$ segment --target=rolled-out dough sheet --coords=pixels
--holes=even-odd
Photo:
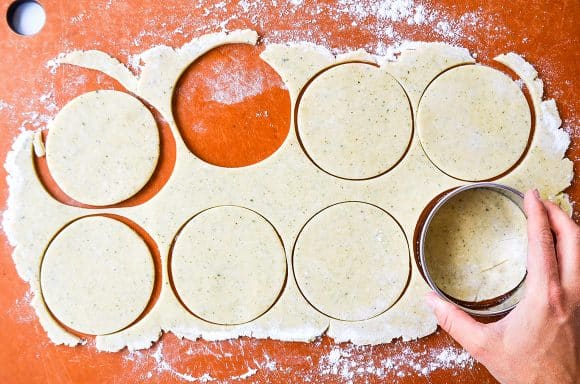
[[[144,64],[137,82],[136,93],[158,110],[169,123],[176,141],[176,163],[171,177],[160,192],[146,203],[131,208],[88,209],[65,206],[49,196],[37,179],[31,159],[33,134],[26,131],[17,138],[7,160],[9,192],[8,209],[4,216],[4,228],[14,249],[13,257],[19,274],[30,283],[35,296],[32,302],[42,325],[55,343],[76,344],[82,340],[60,327],[50,315],[40,295],[38,270],[44,249],[56,232],[72,220],[88,214],[111,213],[127,217],[145,229],[157,244],[162,258],[161,292],[151,311],[139,321],[122,331],[96,338],[97,349],[111,351],[126,347],[130,349],[147,348],[160,336],[162,330],[192,339],[200,337],[210,340],[233,338],[243,335],[264,338],[309,341],[325,332],[338,342],[349,341],[359,344],[383,343],[399,337],[406,340],[431,334],[436,328],[436,320],[422,300],[429,288],[420,275],[415,262],[411,263],[410,280],[400,299],[386,312],[365,321],[343,321],[329,318],[312,307],[300,293],[294,279],[288,278],[279,298],[265,314],[248,323],[224,326],[206,322],[188,312],[176,298],[170,284],[167,265],[172,241],[183,224],[197,213],[216,206],[233,205],[249,208],[269,221],[279,234],[286,252],[288,276],[295,274],[290,261],[296,239],[304,225],[318,212],[331,205],[347,201],[359,201],[373,204],[389,213],[401,225],[410,249],[416,224],[421,211],[434,196],[463,183],[437,170],[424,153],[415,131],[407,154],[399,164],[381,177],[357,181],[340,179],[320,170],[304,155],[294,129],[279,149],[269,158],[255,165],[235,169],[221,168],[207,164],[190,153],[180,137],[171,112],[171,95],[181,73],[199,56],[217,46],[230,43],[256,44],[257,34],[248,30],[202,36],[178,49],[162,46],[145,51],[140,58]],[[366,61],[380,64],[380,70],[390,73],[406,90],[415,116],[421,95],[431,80],[448,68],[461,64],[472,64],[474,60],[467,50],[440,43],[415,43],[404,47],[395,63],[360,51],[334,56],[327,49],[309,44],[269,45],[260,56],[282,76],[289,90],[294,111],[301,90],[314,75],[333,65],[350,61]],[[538,187],[543,195],[566,203],[567,197],[560,192],[569,185],[572,175],[572,163],[563,157],[569,141],[567,136],[560,128],[554,100],[542,101],[542,87],[533,68],[516,54],[507,54],[497,58],[520,76],[530,91],[536,116],[536,125],[530,149],[522,163],[499,181],[520,190]],[[122,73],[126,84],[134,84],[118,61],[105,55],[75,52],[62,60],[67,63],[89,67],[113,75]]]
[[[450,296],[465,301],[483,301],[498,297],[514,289],[524,278],[526,271],[527,239],[525,216],[521,209],[508,198],[499,193],[483,189],[472,189],[459,194],[447,202],[436,214],[430,225],[425,244],[427,265],[434,281],[440,289]]]

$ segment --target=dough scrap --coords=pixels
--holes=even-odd
[[[264,218],[248,209],[230,206],[209,209],[192,218],[180,232],[176,239],[171,258],[172,277],[178,295],[190,311],[201,318],[214,323],[231,325],[248,322],[260,316],[274,303],[284,284],[286,273],[286,260],[283,246],[274,228]]]
[[[126,90],[137,94],[137,87],[138,81],[129,69],[116,59],[101,51],[95,50],[91,50],[87,51],[72,51],[62,57],[60,57],[55,61],[59,64],[72,64],[99,71],[108,75],[117,80],[120,84],[124,86]]]
[[[358,63],[347,63],[328,69],[313,80],[304,93],[298,107],[298,132],[306,151],[316,164],[330,174],[347,179],[364,179],[374,177],[386,172],[396,164],[406,151],[412,135],[412,114],[408,98],[400,84],[386,71],[370,64]]]
[[[40,276],[43,297],[52,314],[65,325],[79,332],[94,335],[102,335],[119,331],[134,322],[145,309],[151,297],[155,279],[155,271],[152,257],[148,248],[143,239],[128,226],[116,220],[107,217],[91,216],[73,222],[58,233],[49,246],[42,261]]]
[[[440,289],[450,296],[465,301],[483,301],[498,297],[514,289],[523,279],[526,273],[527,237],[525,216],[518,206],[508,198],[494,191],[472,189],[461,193],[450,200],[438,211],[430,225],[425,245],[427,265],[434,281]]]
[[[49,126],[46,147],[46,157],[49,170],[59,187],[69,196],[82,203],[99,206],[114,204],[125,200],[137,193],[148,182],[156,167],[159,155],[159,132],[155,121],[150,111],[136,98],[123,92],[103,90],[83,94],[66,104]]]
[[[306,225],[298,237],[293,254],[293,267],[298,286],[309,302],[320,311],[336,319],[350,321],[359,321],[369,319],[386,311],[400,296],[406,284],[410,271],[409,249],[403,232],[394,219],[386,212],[372,205],[358,202],[348,202],[329,207],[314,216]]]
[[[152,309],[143,318],[121,331],[96,337],[96,348],[105,351],[148,348],[158,339],[163,331],[191,339],[220,340],[245,336],[294,341],[309,341],[325,333],[338,342],[350,341],[356,344],[379,344],[398,338],[408,340],[428,335],[436,330],[437,322],[430,309],[425,306],[423,297],[429,288],[420,275],[415,262],[411,263],[410,281],[401,298],[387,311],[368,320],[351,322],[329,318],[312,307],[301,294],[293,278],[289,278],[274,306],[254,321],[237,325],[219,325],[206,322],[188,312],[177,299],[169,282],[168,269],[171,244],[182,225],[197,213],[212,207],[228,205],[244,206],[264,216],[280,234],[287,255],[291,255],[296,238],[307,221],[323,208],[337,203],[354,200],[368,202],[388,211],[401,225],[411,250],[414,230],[420,213],[434,196],[465,183],[441,173],[424,153],[415,129],[408,152],[398,165],[381,177],[356,181],[339,179],[321,171],[303,153],[295,131],[291,129],[285,142],[271,157],[252,166],[236,169],[211,166],[191,154],[181,139],[171,113],[172,91],[183,71],[202,54],[217,46],[232,43],[256,44],[257,33],[245,30],[200,36],[178,50],[163,46],[155,47],[143,53],[140,58],[144,64],[138,80],[137,94],[158,110],[167,121],[176,140],[176,163],[171,177],[158,194],[143,204],[128,208],[88,209],[63,205],[49,195],[38,180],[31,157],[33,136],[28,131],[17,137],[6,161],[9,191],[8,208],[3,217],[3,227],[14,250],[12,256],[20,276],[30,284],[34,297],[31,303],[50,339],[57,344],[76,345],[83,340],[64,329],[52,318],[40,295],[39,268],[44,250],[56,231],[77,218],[91,214],[110,213],[127,217],[142,227],[156,241],[161,257],[161,292]],[[360,50],[335,56],[327,49],[307,43],[267,45],[260,56],[279,73],[287,85],[294,112],[298,96],[311,78],[329,66],[354,61],[377,62],[401,84],[412,101],[413,111],[416,117],[418,100],[432,78],[453,66],[475,62],[466,49],[439,43],[416,43],[402,50],[396,61],[388,61]],[[520,76],[530,91],[536,117],[534,133],[529,151],[519,165],[497,181],[521,190],[539,188],[541,195],[569,205],[569,197],[561,193],[570,183],[573,176],[572,161],[563,158],[567,134],[560,127],[555,102],[544,101],[541,84],[534,69],[519,56],[510,53],[497,58]],[[86,63],[81,52],[71,63],[106,69],[111,61]],[[288,277],[295,272],[288,263]]]
[[[519,160],[527,145],[531,127],[531,115],[529,106],[521,89],[506,75],[495,69],[480,65],[464,65],[445,72],[429,85],[418,104],[417,127],[422,146],[433,163],[444,172],[453,177],[469,181],[480,181],[490,179],[505,172]]]

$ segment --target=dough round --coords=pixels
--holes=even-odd
[[[187,308],[198,317],[213,323],[230,325],[248,322],[262,315],[274,304],[284,285],[287,268],[284,247],[274,227],[260,215],[248,209],[234,206],[222,206],[204,211],[191,219],[179,233],[176,239],[171,258],[171,267],[173,282],[178,295]]]
[[[445,293],[457,299],[465,301],[482,301],[498,297],[514,289],[524,278],[526,271],[527,241],[525,216],[516,204],[498,192],[487,190],[474,189],[465,191],[451,199],[436,213],[427,233],[425,248],[427,266],[436,285]]]
[[[348,179],[365,179],[381,175],[393,167],[403,156],[411,139],[412,131],[412,115],[408,98],[400,84],[387,72],[370,64],[350,63],[336,66],[324,72],[311,83],[303,94],[298,111],[298,132],[303,145],[310,158],[322,169],[335,176]]]
[[[410,270],[409,250],[402,230],[396,221],[386,212],[372,205],[358,202],[346,202],[329,207],[316,215],[305,225],[296,242],[293,258],[294,273],[297,283],[307,300],[317,309],[328,316],[341,320],[356,321],[368,319],[380,314],[392,306],[401,294],[407,282]]]
[[[54,316],[65,325],[75,330],[86,334],[97,335],[109,334],[123,329],[133,323],[145,309],[151,297],[155,279],[155,270],[153,260],[147,245],[140,236],[124,223],[107,217],[91,216],[74,221],[57,234],[46,251],[41,266],[41,287],[44,301]]]
[[[49,171],[60,188],[68,195],[79,202],[92,205],[108,205],[117,203],[127,199],[135,194],[148,182],[156,167],[159,155],[159,132],[155,121],[150,111],[136,98],[126,93],[107,90],[102,90],[83,94],[69,102],[57,115],[49,129],[46,145],[46,155]]]
[[[418,134],[422,145],[430,160],[441,170],[452,177],[469,181],[478,181],[490,179],[505,172],[519,160],[526,148],[531,128],[531,113],[524,94],[514,81],[501,72],[492,68],[479,65],[465,65],[447,71],[433,81],[426,90],[419,103],[417,120]]]

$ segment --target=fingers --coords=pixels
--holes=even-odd
[[[580,227],[563,211],[555,204],[549,201],[544,201],[544,205],[546,209],[550,225],[556,236],[556,251],[560,277],[562,284],[565,289],[570,289],[574,292],[578,292],[580,289],[579,275],[580,277]]]
[[[533,292],[547,292],[553,285],[559,285],[560,280],[553,238],[545,206],[538,197],[537,191],[528,191],[525,195],[524,206],[527,218],[528,246],[527,268],[528,274],[529,286]]]
[[[474,357],[479,360],[485,351],[494,347],[489,345],[489,341],[487,335],[485,325],[476,321],[466,313],[454,305],[438,297],[435,292],[430,292],[425,298],[427,303],[433,310],[440,326],[444,330],[458,342]]]

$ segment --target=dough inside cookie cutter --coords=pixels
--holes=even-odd
[[[434,266],[433,261],[429,254],[429,234],[433,228],[432,224],[437,220],[437,215],[455,198],[463,194],[476,191],[500,194],[504,201],[507,197],[508,204],[512,204],[523,213],[523,194],[517,190],[505,185],[487,182],[482,182],[459,187],[446,192],[438,196],[432,201],[433,205],[426,208],[419,224],[420,232],[417,244],[420,270],[424,278],[432,289],[442,298],[456,305],[466,312],[481,317],[504,315],[513,309],[522,298],[525,284],[526,271],[523,272],[523,277],[516,287],[493,298],[469,301],[457,298],[442,289],[441,283],[433,273]],[[518,230],[525,230],[525,227]],[[491,248],[486,248],[491,252]],[[519,256],[525,257],[525,254]]]

